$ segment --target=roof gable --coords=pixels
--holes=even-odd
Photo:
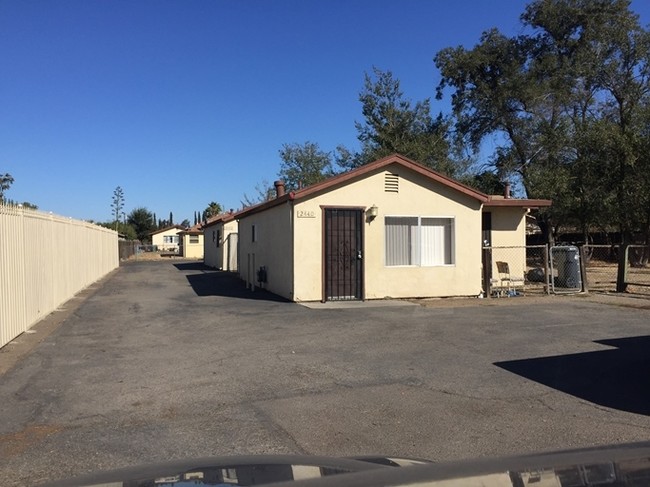
[[[240,212],[237,216],[239,218],[254,214],[284,203],[290,201],[300,200],[359,179],[371,174],[380,169],[396,164],[421,175],[430,180],[441,184],[488,206],[534,207],[545,206],[550,206],[551,200],[500,199],[484,193],[398,154],[394,154],[332,177],[320,182],[248,208]]]
[[[407,158],[398,154],[394,154],[389,156],[364,165],[350,171],[335,176],[328,179],[292,193],[295,199],[300,199],[321,191],[326,190],[338,185],[360,178],[376,171],[395,164],[404,167],[422,175],[431,180],[453,189],[484,203],[489,200],[489,196],[479,191]]]
[[[160,229],[159,229],[149,233],[149,235],[155,235],[171,230],[176,229],[180,231],[185,229],[186,228],[180,225],[173,225]]]

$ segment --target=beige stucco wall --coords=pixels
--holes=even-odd
[[[222,229],[223,224],[219,223],[203,228],[203,240],[204,252],[203,256],[205,265],[209,267],[219,269],[220,267],[220,263],[219,258],[220,250],[217,246],[216,238],[218,230]]]
[[[222,232],[223,236],[223,241],[221,247],[221,251],[220,255],[221,259],[221,268],[226,271],[237,272],[238,270],[238,222],[234,220],[224,224]]]
[[[204,263],[208,266],[217,269],[228,271],[237,271],[237,221],[233,220],[226,223],[220,222],[216,223],[205,228],[203,233],[204,251]]]
[[[190,243],[190,235],[182,235],[183,243],[183,257],[188,258],[202,259],[204,250],[204,238],[203,234],[198,235],[198,243]]]
[[[293,299],[293,293],[292,226],[292,215],[290,203],[286,203],[262,212],[240,218],[238,226],[239,250],[239,275],[249,285],[258,286],[256,272],[262,266],[266,267],[268,282],[261,286],[272,292],[288,299]],[[257,242],[252,242],[252,225],[256,225]]]
[[[384,168],[362,179],[305,200],[295,202],[294,217],[296,238],[293,260],[295,268],[295,301],[322,300],[322,257],[323,249],[322,226],[322,206],[367,208],[375,204],[380,212],[374,221],[364,223],[364,249],[365,299],[376,299],[395,297],[456,296],[478,295],[481,290],[481,204],[476,200],[398,165]],[[385,267],[385,241],[384,220],[386,216],[454,217],[454,264],[446,266],[426,267]],[[399,193],[386,192],[384,188],[385,175],[388,171],[399,175]]]
[[[177,228],[172,228],[156,234],[151,236],[152,241],[152,245],[156,245],[160,249],[169,249],[173,248],[177,249],[179,245],[177,244],[164,243],[164,236],[176,236],[181,230]]]
[[[492,213],[492,230],[491,234],[492,246],[492,276],[497,278],[498,274],[496,263],[498,261],[508,262],[511,276],[523,278],[526,267],[526,252],[525,247],[526,243],[525,222],[526,209],[522,208],[490,207],[483,210]]]

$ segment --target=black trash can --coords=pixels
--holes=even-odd
[[[577,290],[581,290],[582,286],[580,264],[580,252],[578,247],[574,246],[558,246],[553,249],[554,256],[557,269],[557,276],[555,280],[555,287],[560,288]]]

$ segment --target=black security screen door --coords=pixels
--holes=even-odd
[[[363,245],[362,241],[363,217],[363,211],[355,209],[325,209],[325,216],[325,294],[326,300],[358,300],[362,298],[362,282],[363,274],[362,255]]]

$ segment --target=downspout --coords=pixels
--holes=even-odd
[[[291,295],[292,301],[296,302],[295,291],[295,269],[296,265],[295,246],[295,236],[294,213],[295,207],[293,193],[292,191],[289,195],[289,199],[288,201],[290,208],[289,214],[290,224],[291,243],[290,248],[292,258],[291,261],[291,269],[290,273],[291,279]]]

